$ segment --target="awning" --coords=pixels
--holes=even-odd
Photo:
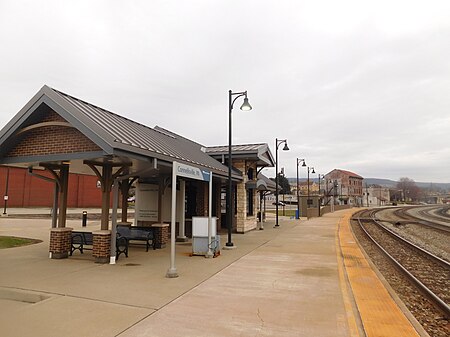
[[[259,191],[265,191],[269,190],[267,184],[264,180],[260,179],[259,179],[256,181],[253,180],[246,183],[246,188],[249,189],[256,189]]]

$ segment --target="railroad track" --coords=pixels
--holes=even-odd
[[[403,221],[418,224],[424,226],[431,227],[435,229],[446,233],[450,233],[450,219],[441,218],[435,215],[431,214],[429,210],[420,210],[417,212],[425,218],[419,218],[409,213],[410,210],[421,207],[415,206],[410,206],[408,207],[402,207],[394,211],[395,216]],[[437,223],[436,220],[440,222],[441,223]]]
[[[426,322],[422,325],[429,326],[436,323],[436,330],[443,329],[440,333],[429,333],[434,336],[448,336],[450,332],[448,325],[448,320],[450,317],[450,308],[448,304],[450,301],[450,264],[446,261],[409,242],[384,226],[379,221],[375,219],[377,210],[359,212],[353,218],[364,235],[390,262],[415,289],[435,308],[436,313],[430,313],[429,305],[425,305],[423,300],[416,298],[411,299],[412,293],[410,290],[406,291],[407,302],[413,303],[413,308],[414,314],[419,321]],[[429,322],[429,316],[432,315],[438,316],[442,315],[441,320],[446,321],[447,324],[439,322]],[[421,315],[428,316],[423,318],[419,318]],[[424,304],[424,308],[419,308]]]
[[[438,207],[426,208],[418,211],[419,214],[423,217],[441,222],[448,223],[450,226],[450,217],[447,212],[450,208],[450,206],[436,206]]]
[[[450,219],[450,206],[446,206],[448,207],[443,207],[438,210],[437,213],[439,215],[444,218],[449,219]]]

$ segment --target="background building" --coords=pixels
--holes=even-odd
[[[361,206],[363,202],[362,200],[363,196],[363,177],[360,176],[350,171],[335,169],[325,175],[325,182],[324,182],[326,191],[325,195],[328,203],[329,198],[333,196],[336,203],[342,205]]]
[[[362,205],[368,207],[373,207],[382,206],[386,205],[390,203],[390,192],[388,187],[383,187],[379,185],[372,185],[368,186],[365,186],[363,192],[363,201]]]

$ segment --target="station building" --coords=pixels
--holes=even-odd
[[[189,221],[194,216],[207,216],[210,211],[217,220],[217,230],[228,227],[223,216],[226,211],[224,202],[228,172],[228,156],[224,146],[207,147],[160,127],[151,128],[49,87],[44,86],[16,115],[0,132],[0,166],[26,169],[29,175],[43,180],[49,187],[53,207],[50,243],[50,254],[54,259],[67,257],[68,249],[67,244],[71,229],[66,228],[66,214],[70,198],[75,189],[69,182],[70,174],[84,176],[96,181],[96,191],[101,199],[101,235],[104,242],[111,241],[111,204],[122,207],[122,222],[128,222],[126,200],[131,186],[136,186],[136,212],[134,221],[140,225],[158,227],[162,235],[167,235],[168,215],[172,213],[170,200],[175,200],[178,205],[176,219],[178,230],[188,232]],[[261,168],[274,166],[274,159],[267,144],[234,145],[232,149],[232,172],[234,213],[232,227],[235,232],[244,233],[257,227],[258,192],[268,189],[264,179],[259,179]],[[75,193],[82,196],[90,190],[82,185]],[[197,175],[206,175],[211,182],[212,191],[205,179],[198,179]],[[174,175],[174,169],[184,170],[186,174]],[[145,203],[139,200],[140,194],[147,195]],[[109,255],[108,248],[97,254]],[[171,198],[173,189],[177,193]]]

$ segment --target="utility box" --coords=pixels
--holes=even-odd
[[[192,255],[206,255],[208,251],[208,217],[192,217]],[[212,242],[211,249],[214,255],[218,255],[220,251],[220,236],[218,235],[216,230],[217,218],[213,217],[211,219],[212,223],[211,234],[211,238]]]

